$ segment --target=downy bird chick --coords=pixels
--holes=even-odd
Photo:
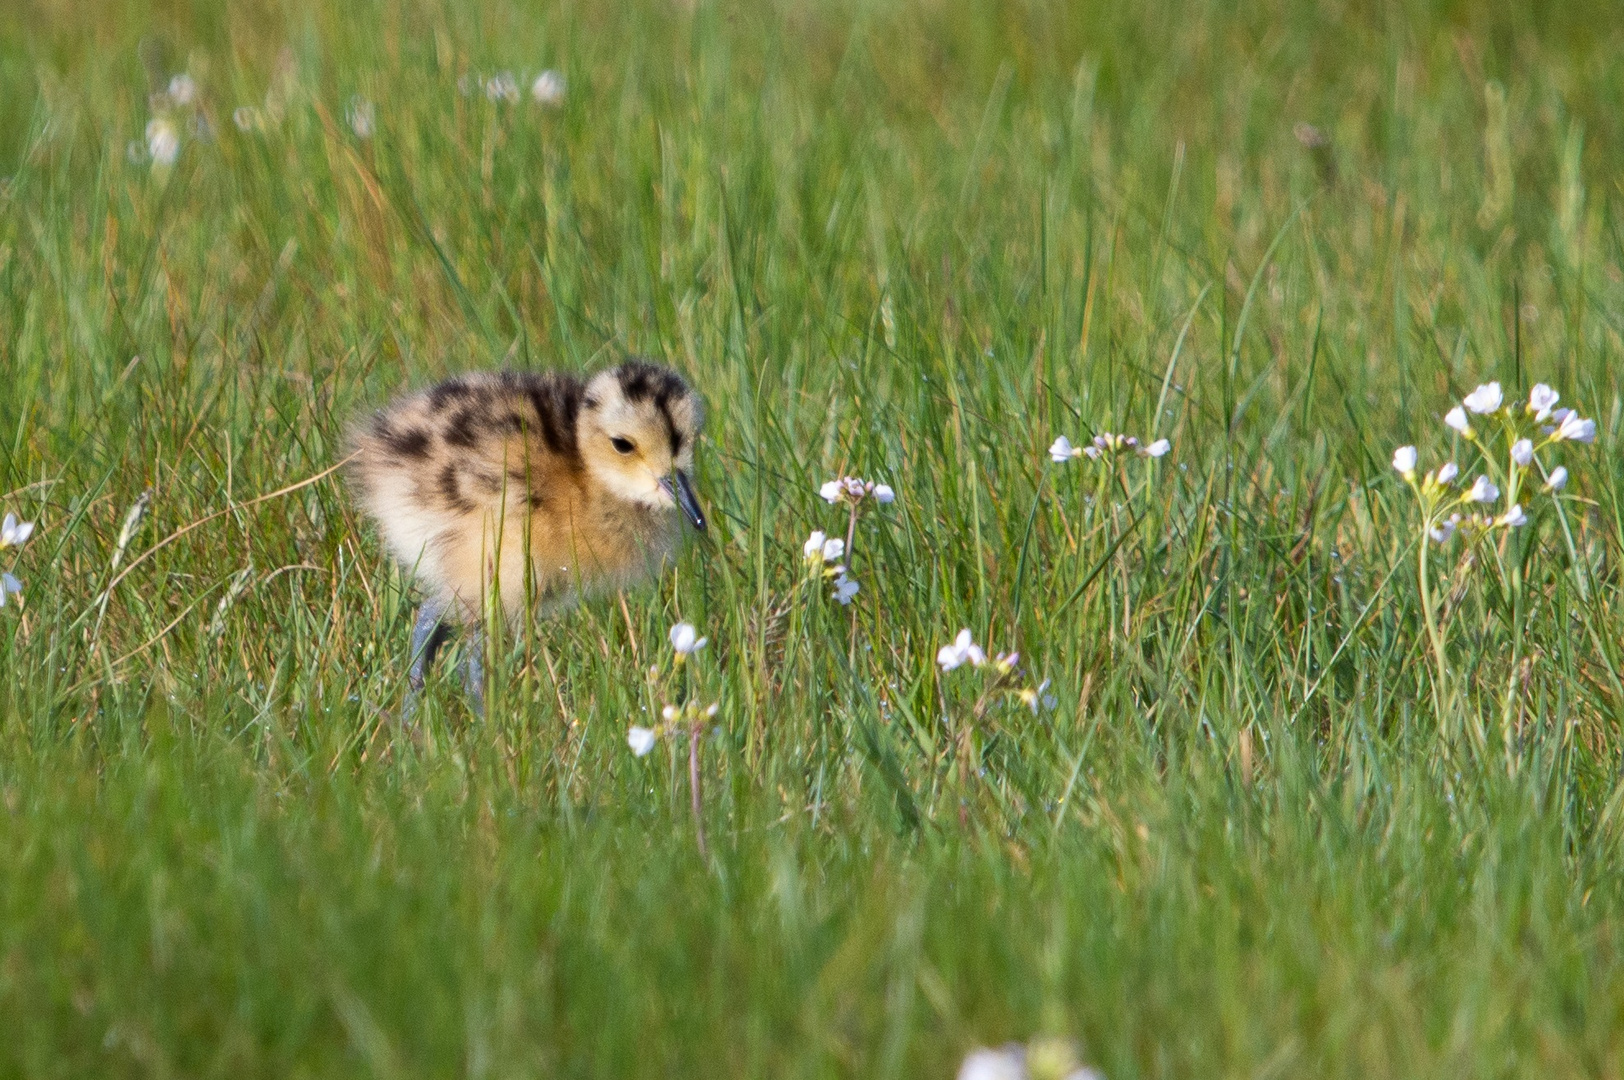
[[[471,628],[464,677],[476,711],[483,711],[480,629],[487,596],[495,599],[510,622],[523,617],[532,605],[540,615],[568,606],[584,593],[624,588],[654,573],[674,551],[680,538],[679,511],[699,531],[707,525],[690,483],[694,446],[704,418],[699,396],[672,370],[633,359],[585,380],[569,374],[504,372],[462,375],[396,401],[353,434],[353,480],[361,506],[376,521],[393,557],[418,580],[427,595],[413,629],[409,708],[452,624]]]

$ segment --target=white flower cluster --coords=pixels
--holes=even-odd
[[[144,158],[155,167],[169,167],[177,160],[181,146],[181,116],[190,112],[195,127],[200,134],[206,134],[206,123],[201,112],[196,112],[200,97],[197,84],[189,74],[179,73],[172,77],[165,88],[151,95],[148,104],[152,116],[145,128],[144,140],[130,143],[127,156],[137,164]]]
[[[271,82],[260,105],[246,104],[240,105],[233,110],[232,119],[235,126],[244,133],[273,128],[286,117],[289,107],[298,92],[297,68],[292,52],[284,51],[272,76]],[[355,127],[354,117],[348,117],[353,131]],[[352,98],[352,105],[364,99]]]
[[[851,603],[860,590],[860,585],[849,573],[846,565],[839,562],[842,557],[849,557],[846,540],[828,537],[822,530],[815,530],[802,546],[805,562],[813,572],[828,580],[832,587],[831,598],[844,606]],[[844,505],[848,507],[853,528],[858,514],[870,504],[889,504],[895,501],[895,493],[891,485],[849,476],[844,476],[824,483],[819,490],[820,496],[831,505]]]
[[[820,496],[831,505],[845,504],[855,506],[861,504],[864,499],[872,497],[874,501],[883,504],[889,504],[895,500],[895,492],[889,485],[848,476],[825,482],[820,488]]]
[[[845,566],[838,562],[845,552],[845,541],[839,538],[830,538],[820,530],[814,530],[803,545],[804,560],[808,567],[830,580],[834,590],[830,595],[842,605],[849,605],[860,589],[859,583],[850,577]]]
[[[14,514],[8,513],[0,525],[0,549],[11,547],[19,547],[27,541],[34,531],[34,522],[19,522]],[[19,580],[9,572],[0,572],[0,607],[6,606],[10,598],[21,594],[22,586]]]
[[[1081,447],[1074,446],[1066,436],[1058,436],[1049,449],[1050,459],[1058,465],[1083,456],[1096,461],[1107,459],[1120,454],[1132,453],[1139,457],[1153,459],[1163,457],[1170,449],[1170,442],[1164,438],[1143,446],[1135,436],[1103,432],[1094,437],[1089,444]]]
[[[466,98],[481,92],[491,102],[513,105],[522,100],[521,86],[528,76],[503,69],[490,75],[482,75],[476,72],[465,73],[458,81],[459,92]],[[529,81],[531,98],[538,104],[551,109],[562,105],[566,92],[566,81],[561,73],[553,69],[545,69]]]
[[[1010,693],[1036,715],[1040,707],[1054,709],[1057,700],[1049,693],[1050,681],[1046,680],[1036,687],[1017,687],[1009,684],[1017,671],[1020,657],[1018,652],[1002,653],[990,659],[982,648],[974,642],[972,631],[964,627],[952,642],[938,649],[936,661],[943,673],[951,672],[966,665],[975,668],[989,667],[994,672],[995,680],[988,693],[1002,690]]]
[[[1437,543],[1445,543],[1459,532],[1480,535],[1496,528],[1516,528],[1528,523],[1528,515],[1518,496],[1530,471],[1539,470],[1543,492],[1556,494],[1568,484],[1568,469],[1559,465],[1547,471],[1538,454],[1562,442],[1589,443],[1595,439],[1595,421],[1579,417],[1574,410],[1556,407],[1560,394],[1544,383],[1534,385],[1526,402],[1508,404],[1498,381],[1478,386],[1444,416],[1445,424],[1480,450],[1485,467],[1504,483],[1504,489],[1488,474],[1479,474],[1464,491],[1454,487],[1461,471],[1453,460],[1421,476],[1418,451],[1413,445],[1400,446],[1393,454],[1392,465],[1416,493],[1423,507],[1426,535]],[[1500,513],[1460,512],[1464,508],[1493,505],[1504,495],[1506,505]],[[1497,430],[1506,457],[1503,471],[1496,460],[1501,450],[1490,444]],[[1473,426],[1472,416],[1484,417],[1484,431]]]
[[[964,1059],[957,1074],[957,1080],[1103,1080],[1102,1073],[1079,1062],[1076,1048],[1069,1039],[1035,1038],[1028,1046],[1013,1042],[997,1048],[978,1048],[971,1051]]]
[[[627,742],[636,757],[643,757],[651,751],[658,739],[683,726],[696,730],[702,721],[715,717],[719,708],[718,701],[702,707],[692,700],[679,705],[667,704],[662,709],[662,722],[652,727],[633,725],[628,729]],[[673,666],[680,666],[705,647],[709,638],[701,636],[691,623],[683,621],[672,626],[667,635],[673,654]],[[658,667],[650,670],[650,681],[658,679]]]
[[[666,704],[662,710],[662,722],[653,728],[636,725],[629,727],[626,741],[636,757],[643,757],[653,749],[658,739],[669,734],[680,726],[694,727],[703,720],[714,718],[719,708],[719,703],[714,702],[702,708],[696,702],[688,702],[681,706]]]
[[[1479,386],[1464,398],[1462,404],[1451,409],[1444,418],[1447,425],[1470,440],[1476,440],[1478,432],[1471,425],[1469,414],[1498,418],[1514,423],[1519,419],[1530,418],[1539,425],[1546,444],[1567,441],[1589,444],[1595,439],[1596,427],[1594,420],[1582,418],[1572,409],[1555,407],[1561,395],[1544,383],[1534,385],[1526,404],[1505,404],[1502,389],[1498,382],[1490,382]],[[1533,448],[1530,443],[1528,451],[1531,456]]]

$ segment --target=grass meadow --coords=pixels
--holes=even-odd
[[[38,527],[0,560],[23,588],[0,609],[0,1076],[950,1078],[970,1047],[1047,1034],[1074,1039],[1107,1077],[1618,1077],[1624,1074],[1624,597],[1624,398],[1624,23],[1615,4],[1354,3],[684,2],[23,0],[0,14],[0,509]],[[399,724],[414,598],[336,474],[347,426],[400,390],[474,367],[595,369],[635,352],[686,372],[710,404],[696,481],[713,524],[657,583],[494,638],[488,716],[475,718],[448,673],[431,680],[416,739]],[[1543,381],[1598,425],[1594,444],[1558,446],[1569,486],[1523,498],[1528,524],[1433,546],[1424,589],[1420,509],[1390,459],[1400,444],[1475,474],[1474,450],[1441,420],[1477,384],[1494,380],[1515,400]],[[687,741],[670,731],[642,758],[627,743],[677,690],[666,632],[682,619],[710,640],[679,672],[685,700],[720,704],[702,731],[703,856],[691,812]],[[860,515],[843,560],[861,591],[844,607],[801,555],[809,531],[847,532],[819,485],[847,474],[891,484],[897,499]],[[1110,432],[1170,441],[1165,457],[1051,461],[1049,444]],[[991,654],[1019,650],[1018,669],[936,663],[961,627]]]

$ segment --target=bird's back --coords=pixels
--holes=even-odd
[[[484,589],[496,587],[509,611],[516,610],[524,593],[527,568],[559,563],[556,553],[537,549],[557,543],[576,548],[570,526],[588,502],[575,427],[585,388],[581,381],[569,375],[506,372],[464,375],[396,401],[354,434],[354,479],[362,506],[377,522],[393,555],[433,592],[455,602],[463,618],[477,616]],[[563,522],[562,528],[531,528],[533,518]],[[565,560],[558,569],[571,573],[574,560]]]

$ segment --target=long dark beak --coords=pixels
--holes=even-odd
[[[707,529],[707,523],[686,473],[680,469],[674,471],[671,477],[659,479],[659,483],[675,500],[696,530],[703,531]]]

